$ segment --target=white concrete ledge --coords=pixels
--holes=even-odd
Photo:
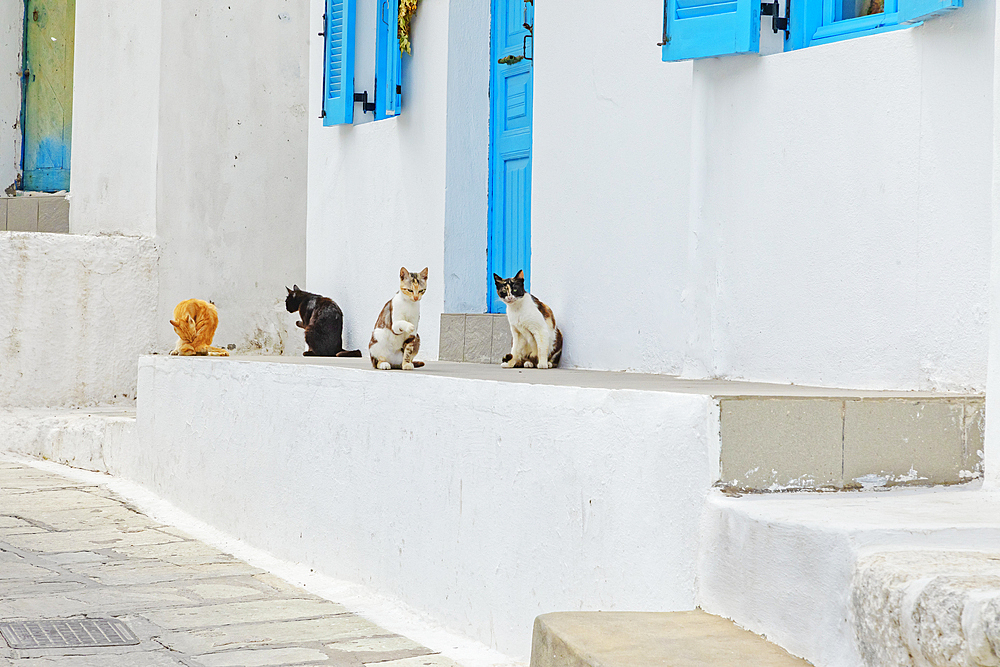
[[[329,576],[361,583],[404,602],[457,631],[520,659],[528,659],[533,618],[544,612],[571,609],[684,610],[694,607],[698,527],[703,500],[718,472],[717,416],[714,400],[703,394],[499,381],[514,378],[519,372],[496,369],[497,378],[448,377],[443,364],[430,364],[424,372],[379,372],[357,359],[353,364],[233,359],[143,357],[139,364],[138,447],[115,463],[109,472],[134,480],[207,523],[283,559],[302,562]],[[561,373],[541,371],[521,377],[557,381]]]
[[[709,495],[702,527],[703,543],[699,566],[699,604],[704,610],[727,617],[821,667],[859,667],[863,662],[851,604],[852,584],[858,559],[882,550],[1000,550],[1000,496],[978,490],[979,483],[965,487],[903,489],[874,493],[798,493],[729,498],[716,491]]]

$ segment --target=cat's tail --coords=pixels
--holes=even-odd
[[[334,356],[341,357],[362,357],[362,354],[360,350],[343,350],[339,352]]]

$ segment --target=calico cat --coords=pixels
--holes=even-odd
[[[287,294],[285,302],[288,313],[298,311],[301,319],[295,325],[305,330],[305,340],[308,348],[302,356],[315,356],[362,357],[361,350],[344,350],[342,342],[343,318],[342,310],[332,299],[304,291],[294,284],[292,289],[286,288]]]
[[[513,340],[511,353],[504,356],[501,367],[536,367],[540,369],[556,368],[560,361],[563,341],[561,331],[557,328],[554,316],[550,308],[538,299],[524,290],[524,270],[520,270],[513,279],[504,279],[493,273],[497,294],[506,305],[506,312]]]
[[[412,361],[419,350],[420,339],[416,331],[419,321],[419,302],[425,292],[428,273],[427,267],[419,273],[411,273],[404,266],[400,271],[400,289],[384,306],[375,325],[369,346],[370,358],[374,368],[383,370],[396,369],[410,370],[423,366],[424,362]]]
[[[197,299],[188,299],[177,304],[173,312],[173,318],[170,322],[179,338],[175,348],[170,354],[184,356],[229,356],[227,351],[211,345],[218,323],[218,314],[215,304]]]

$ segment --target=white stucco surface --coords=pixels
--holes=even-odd
[[[720,58],[672,64],[658,62],[663,3],[645,0],[608,14],[595,3],[543,3],[536,10],[532,255],[534,292],[552,306],[566,336],[564,360],[573,365],[864,388],[982,390],[985,384],[992,157],[993,114],[993,2],[975,3],[916,28],[782,54]]]
[[[194,0],[162,3],[157,153],[156,233],[163,252],[159,276],[158,343],[163,350],[173,346],[174,334],[167,321],[176,302],[193,297],[215,301],[221,317],[215,344],[235,344],[238,351],[281,353],[288,344],[301,344],[292,318],[283,310],[284,286],[305,281],[307,87],[309,34],[317,31],[322,13],[310,15],[308,0],[276,0],[208,6]]]
[[[152,237],[156,232],[157,137],[160,95],[161,0],[125,4],[114,0],[77,0],[74,76],[70,228],[73,233],[114,232]]]
[[[413,57],[403,56],[403,113],[398,117],[365,124],[360,104],[354,105],[358,125],[323,127],[320,118],[323,77],[323,37],[310,36],[309,193],[307,244],[307,284],[300,287],[334,298],[345,312],[345,347],[366,348],[380,309],[398,289],[400,266],[416,271],[429,267],[428,290],[421,303],[421,358],[436,358],[440,314],[444,297],[443,246],[445,186],[445,135],[448,35],[448,3],[444,0],[425,0],[412,26]],[[374,22],[364,18],[376,8],[359,3],[358,55],[370,52],[360,44],[374,43]],[[373,81],[360,76],[355,80],[355,90],[373,92]],[[313,15],[322,16],[322,0],[312,0]],[[374,71],[373,66],[361,64],[358,72]]]
[[[279,558],[302,563],[322,574],[359,583],[403,602],[449,628],[522,660],[528,655],[532,621],[537,614],[560,609],[626,609],[673,610],[693,608],[700,505],[714,476],[718,450],[709,437],[713,401],[709,396],[465,380],[408,373],[227,359],[146,357],[140,361],[139,444],[110,471],[141,484],[201,520]]]
[[[21,103],[21,81],[18,74],[22,67],[23,22],[24,8],[22,3],[14,2],[5,2],[0,8],[0,191],[6,188],[14,182],[20,167],[21,139],[20,121]]]
[[[77,405],[132,399],[136,396],[136,359],[155,348],[157,246],[148,238],[0,232],[0,346],[0,405],[30,407]]]
[[[858,559],[876,551],[931,549],[997,551],[1000,546],[1000,496],[971,487],[903,490],[880,493],[782,494],[728,498],[717,492],[710,493],[701,527],[702,541],[698,572],[698,604],[707,612],[722,615],[778,644],[790,652],[823,667],[857,667],[863,664],[854,624],[857,618],[852,610],[852,581]],[[879,596],[878,587],[868,587],[868,594]],[[858,610],[865,606],[856,598],[853,604]]]
[[[994,232],[991,239],[990,290],[990,315],[988,369],[988,376],[986,396],[986,409],[988,414],[1000,414],[1000,234]],[[1000,486],[1000,419],[987,419],[985,427],[984,454],[984,487],[995,490]],[[1000,220],[1000,118],[994,113],[993,130],[990,136],[993,153],[992,176],[992,220]],[[1000,13],[996,13],[994,24],[993,102],[995,109],[1000,109],[1000,48],[996,47],[1000,30]]]

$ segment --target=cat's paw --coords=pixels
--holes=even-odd
[[[405,362],[401,365],[402,370],[413,370],[415,367],[413,363],[409,362]]]
[[[501,362],[500,366],[504,368],[510,368],[512,367],[512,363],[508,361],[505,361]]]
[[[179,354],[178,350],[176,349],[169,351],[169,355],[176,356]]]
[[[533,368],[534,366],[533,362],[529,361],[525,361],[522,365],[526,368]]]
[[[404,321],[398,323],[399,334],[410,334],[414,332],[416,328],[412,323]]]
[[[542,360],[544,361],[539,361],[537,368],[542,369],[546,369],[551,368],[551,364],[547,361]]]
[[[377,368],[380,370],[391,370],[391,364],[387,361],[382,361],[378,363]]]

